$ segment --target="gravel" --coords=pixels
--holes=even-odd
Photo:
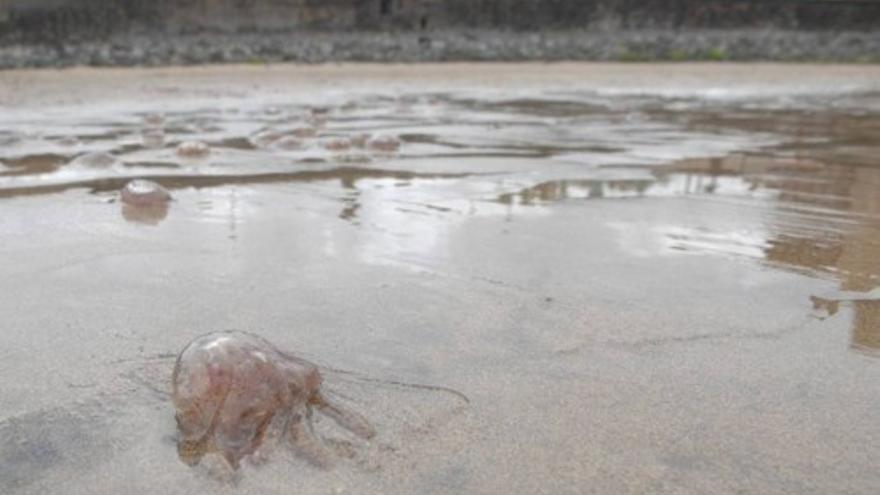
[[[154,34],[117,35],[102,41],[84,41],[61,44],[16,44],[0,42],[0,68],[91,66],[148,66],[286,62],[317,63],[362,61],[383,62],[490,61],[692,61],[696,60],[729,61],[855,62],[872,63],[880,62],[880,32],[848,31],[843,32],[766,30],[707,30],[571,31],[533,32],[470,30],[418,32],[317,32]]]

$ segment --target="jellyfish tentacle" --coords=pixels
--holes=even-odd
[[[316,407],[322,414],[330,418],[340,426],[360,437],[365,439],[369,439],[375,436],[376,432],[374,427],[361,415],[340,405],[323,394],[316,392],[312,397],[310,403]]]
[[[331,456],[321,440],[314,432],[308,419],[298,414],[290,420],[289,431],[293,446],[296,452],[316,467],[323,469],[330,469],[333,465]]]

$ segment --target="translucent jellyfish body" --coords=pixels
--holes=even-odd
[[[185,158],[200,158],[208,156],[210,153],[210,147],[205,143],[198,141],[188,141],[180,144],[176,149],[178,156]]]
[[[166,189],[156,182],[140,179],[129,181],[120,191],[120,198],[122,202],[122,214],[125,219],[131,222],[152,225],[157,225],[167,217],[169,209],[169,203],[171,196]]]
[[[91,153],[86,153],[77,157],[71,162],[73,165],[91,168],[108,168],[117,164],[118,162],[117,158],[109,153],[105,152],[89,152]]]
[[[401,145],[400,139],[395,136],[387,135],[379,135],[371,138],[366,143],[367,147],[373,150],[386,153],[392,153],[398,151]]]
[[[178,429],[178,453],[181,460],[190,465],[197,465],[205,455],[219,455],[235,470],[242,460],[250,456],[261,457],[261,448],[268,437],[273,436],[285,440],[299,453],[320,466],[329,466],[329,454],[313,431],[311,421],[313,409],[326,415],[357,436],[368,439],[374,435],[373,427],[361,416],[332,403],[321,391],[322,377],[317,367],[309,362],[282,351],[261,337],[245,332],[217,332],[197,338],[185,347],[178,357],[172,376],[173,392],[172,398]]]
[[[272,148],[284,150],[295,150],[303,147],[303,140],[314,137],[316,133],[315,129],[310,127],[298,127],[287,130],[268,129],[251,136],[250,140],[253,145],[259,148]]]
[[[140,179],[136,179],[129,182],[124,186],[121,192],[121,199],[125,204],[142,207],[150,207],[166,204],[171,198],[167,190],[157,183],[152,181]]]
[[[339,152],[343,151],[347,151],[351,149],[353,145],[351,140],[347,138],[341,137],[336,137],[332,138],[326,138],[320,141],[320,146],[329,151]]]

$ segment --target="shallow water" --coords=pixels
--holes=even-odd
[[[734,81],[721,90],[697,70],[681,89],[626,90],[601,82],[508,88],[470,79],[465,85],[411,84],[390,91],[383,81],[329,78],[329,89],[263,88],[231,81],[214,103],[185,96],[205,89],[191,73],[142,83],[155,97],[134,103],[74,99],[47,109],[23,96],[0,115],[0,316],[0,493],[204,492],[288,493],[473,493],[876,493],[880,483],[874,460],[880,452],[880,316],[880,169],[880,93],[869,73],[837,87],[777,88],[747,88]],[[226,481],[209,466],[194,470],[177,460],[169,382],[175,354],[196,335],[231,328],[253,331],[323,367],[326,386],[342,403],[368,418],[379,434],[370,442],[349,438],[318,422],[317,430],[336,457],[333,469],[319,470],[281,445],[265,465],[247,467]],[[153,180],[168,189],[173,200],[148,209],[121,203],[119,190],[133,178]],[[397,151],[338,143],[365,134],[400,138]],[[179,153],[183,142],[205,142],[209,153]],[[316,136],[292,131],[313,126]]]

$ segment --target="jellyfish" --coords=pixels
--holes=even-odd
[[[108,168],[114,165],[118,162],[117,158],[112,154],[105,152],[91,152],[79,156],[72,161],[70,164],[92,168]]]
[[[321,146],[325,149],[329,151],[340,152],[349,150],[352,146],[352,143],[350,139],[341,137],[336,138],[332,138],[324,139],[321,142]]]
[[[391,153],[395,152],[401,147],[401,140],[395,136],[387,135],[379,135],[371,138],[366,143],[367,147],[376,151]]]
[[[127,183],[120,192],[120,196],[122,203],[122,214],[125,219],[131,222],[156,225],[167,217],[171,196],[166,189],[156,182],[140,179],[136,179]]]
[[[137,206],[152,206],[167,203],[171,198],[170,194],[159,184],[152,181],[141,179],[137,179],[129,182],[125,185],[121,192],[121,200],[126,204]]]
[[[206,143],[198,141],[188,141],[180,144],[177,148],[177,154],[182,157],[187,158],[202,158],[208,156],[210,153],[210,148]]]
[[[218,455],[235,471],[243,459],[264,457],[261,450],[267,437],[275,435],[285,440],[297,451],[318,466],[330,467],[330,457],[320,438],[315,434],[312,425],[313,409],[322,413],[356,436],[367,440],[375,435],[375,430],[363,417],[336,404],[321,391],[322,375],[314,364],[279,349],[265,339],[251,333],[235,331],[213,333],[196,338],[185,347],[179,355],[172,374],[172,396],[178,433],[178,456],[185,463],[194,467],[207,455]]]

